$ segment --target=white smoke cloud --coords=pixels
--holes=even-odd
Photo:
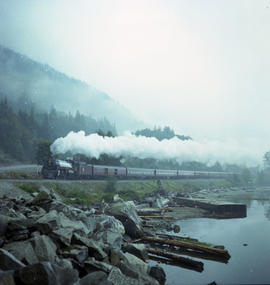
[[[200,142],[191,140],[183,141],[175,137],[169,140],[165,139],[160,141],[153,137],[136,136],[131,134],[130,132],[126,132],[123,136],[113,137],[102,137],[96,134],[91,134],[86,136],[84,131],[78,132],[70,132],[67,136],[56,139],[50,148],[53,154],[65,153],[69,151],[73,154],[80,153],[90,157],[98,158],[103,153],[117,157],[122,156],[130,156],[137,157],[142,159],[146,158],[165,159],[175,159],[180,163],[186,161],[196,161],[212,165],[218,161],[223,164],[236,164],[248,166],[256,166],[262,162],[263,150],[247,144],[244,146],[238,142],[231,139],[224,141],[204,141]]]

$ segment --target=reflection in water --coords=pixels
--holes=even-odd
[[[205,242],[210,242],[214,244],[220,244],[224,245],[231,255],[231,258],[227,264],[220,263],[208,260],[204,260],[204,271],[200,273],[184,269],[174,266],[162,265],[167,273],[167,285],[190,284],[207,284],[214,281],[218,284],[256,284],[260,283],[269,284],[270,280],[269,261],[270,263],[270,245],[269,241],[270,233],[270,205],[269,201],[253,201],[248,208],[248,217],[243,219],[220,220],[210,219],[190,219],[176,223],[181,227],[181,235],[193,237]],[[247,244],[247,246],[242,245]]]

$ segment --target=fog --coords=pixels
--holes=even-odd
[[[28,0],[1,0],[0,5],[0,43],[41,62],[46,63],[69,75],[80,79],[105,92],[125,106],[140,119],[151,125],[170,125],[178,133],[191,136],[197,141],[219,141],[222,146],[224,142],[233,141],[245,148],[249,146],[248,141],[256,142],[257,150],[253,146],[251,152],[258,151],[257,156],[267,149],[269,137],[268,122],[270,59],[269,53],[270,47],[270,6],[269,1],[261,0],[218,0],[173,0],[169,1],[161,0],[138,1],[124,0],[48,0],[44,1]]]
[[[187,161],[195,161],[205,163],[209,166],[213,165],[217,162],[224,164],[229,164],[234,163],[243,166],[256,166],[260,164],[262,159],[254,147],[250,145],[239,145],[238,141],[228,140],[223,142],[217,141],[201,141],[201,142],[189,140],[182,141],[176,137],[160,141],[153,137],[136,136],[127,131],[123,136],[113,137],[102,137],[97,134],[93,134],[86,136],[84,131],[78,132],[70,132],[65,138],[59,138],[52,144],[51,148],[52,154],[59,154],[68,152],[72,154],[80,153],[92,158],[92,157],[99,158],[102,152],[117,157],[123,156],[126,157],[151,158],[162,160],[173,159],[180,163]]]

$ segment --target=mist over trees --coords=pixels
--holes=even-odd
[[[35,150],[40,140],[53,142],[56,138],[64,136],[71,131],[77,131],[84,130],[87,134],[94,133],[99,129],[100,129],[111,134],[116,134],[116,129],[105,117],[101,120],[96,120],[89,116],[82,115],[79,111],[74,115],[58,112],[54,107],[48,112],[43,111],[38,111],[33,103],[29,100],[22,104],[17,102],[15,103],[10,103],[5,97],[0,100],[0,151],[6,154],[10,157],[17,160],[22,161],[35,162]]]
[[[50,112],[52,105],[59,112],[72,113],[73,117],[78,109],[83,116],[91,115],[96,121],[104,116],[112,123],[116,123],[119,131],[123,131],[129,129],[135,130],[144,124],[133,116],[130,111],[116,101],[104,92],[97,89],[80,80],[71,77],[54,69],[48,65],[37,62],[8,48],[6,48],[0,45],[0,92],[10,100],[21,100],[23,104],[18,104],[19,108],[29,100],[33,102],[39,110]]]
[[[192,138],[188,136],[180,135],[176,134],[173,129],[172,130],[169,126],[165,126],[164,128],[159,127],[155,127],[155,128],[151,130],[152,129],[146,128],[141,130],[137,130],[135,133],[136,136],[140,136],[150,137],[154,137],[161,141],[161,140],[166,139],[170,139],[174,137],[176,137],[180,139],[181,140],[188,140],[192,139]]]
[[[264,165],[263,169],[257,172],[256,183],[259,185],[263,186],[270,185],[270,151],[269,151],[265,153],[263,157],[263,165]]]

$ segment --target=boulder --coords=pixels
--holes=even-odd
[[[13,255],[19,260],[25,264],[33,264],[38,263],[38,259],[36,255],[32,245],[30,241],[29,240],[25,241],[14,242],[4,245],[4,247],[2,247]]]
[[[108,276],[107,281],[109,281],[113,283],[115,285],[147,285],[158,285],[158,282],[154,279],[149,276],[149,278],[144,279],[140,277],[135,279],[127,276],[122,273],[119,268],[117,268],[113,267]]]
[[[53,230],[49,235],[52,240],[57,243],[59,243],[59,241],[65,245],[66,246],[70,246],[72,237],[73,235],[73,231],[75,231],[71,228],[70,227],[66,228],[61,228]]]
[[[94,271],[102,271],[106,273],[108,273],[112,270],[113,266],[109,264],[104,262],[98,261],[94,258],[93,257],[89,257],[84,263],[84,268],[90,273]]]
[[[29,231],[26,226],[25,227],[22,223],[14,221],[10,221],[8,224],[6,231],[6,236],[9,241],[15,241],[24,240],[28,238],[29,236]]]
[[[89,256],[94,257],[98,260],[102,260],[106,258],[107,256],[107,254],[103,251],[102,246],[100,242],[94,241],[88,238],[82,237],[79,235],[75,233],[73,237],[72,242],[75,244],[84,245],[88,248],[88,252]]]
[[[37,220],[42,217],[46,214],[46,212],[43,208],[35,206],[36,207],[32,207],[31,213],[30,211],[27,215],[27,218],[30,219]]]
[[[0,284],[3,285],[16,285],[13,274],[14,274],[14,271],[10,270],[11,271],[0,272]]]
[[[88,228],[80,221],[73,221],[66,217],[62,212],[58,213],[57,212],[56,210],[52,210],[52,211],[48,213],[42,217],[37,220],[35,227],[41,232],[45,234],[49,234],[51,232],[60,228],[68,228],[86,235],[90,232]]]
[[[46,205],[52,202],[54,198],[48,191],[44,191],[44,190],[40,192],[39,192],[37,196],[32,200],[31,204],[34,205],[44,207],[46,208]]]
[[[115,249],[121,249],[122,243],[122,236],[118,231],[112,230],[110,230],[112,229],[97,233],[91,237],[99,242],[101,240],[107,247]]]
[[[105,280],[107,278],[107,274],[105,272],[101,271],[97,271],[90,273],[84,277],[79,281],[79,285],[99,285],[101,281]]]
[[[110,253],[109,255],[110,259],[110,263],[111,265],[116,266],[120,263],[122,254],[121,250],[110,249]]]
[[[49,262],[42,262],[33,265],[29,265],[15,272],[16,278],[21,282],[26,285],[38,284],[39,285],[73,285],[78,279],[78,272],[75,270],[67,270],[66,268],[62,268],[56,265]]]
[[[126,234],[125,233],[125,229],[123,225],[120,221],[115,218],[111,216],[105,215],[98,215],[93,217],[96,223],[94,231],[96,233],[100,231],[106,230],[110,230],[118,232],[122,235]]]
[[[7,251],[3,249],[0,249],[0,269],[5,271],[8,270],[14,270],[19,269],[25,266],[24,264],[10,253]]]
[[[48,234],[54,230],[54,229],[58,229],[60,226],[60,218],[57,212],[55,210],[46,214],[37,220],[35,226],[40,232],[44,234]]]
[[[126,234],[133,238],[140,238],[142,235],[142,230],[140,224],[141,224],[141,220],[137,214],[135,205],[132,201],[128,201],[126,202],[119,202],[112,204],[111,205],[109,209],[107,209],[106,213],[112,215],[122,223],[125,229]]]
[[[6,233],[8,225],[10,221],[14,220],[14,219],[8,216],[0,214],[0,236],[4,236]]]
[[[64,249],[60,251],[61,256],[65,257],[66,258],[70,258],[76,260],[80,263],[82,263],[87,259],[88,255],[88,249],[86,246],[76,245],[72,245],[71,247]]]
[[[37,236],[26,241],[23,241],[10,243],[4,246],[4,249],[11,253],[12,254],[18,259],[24,263],[27,264],[34,264],[39,262],[40,261],[55,261],[56,257],[56,247],[49,237],[44,235],[40,235],[42,236]]]
[[[144,261],[147,261],[148,259],[148,255],[145,244],[128,244],[122,248],[124,252],[127,252],[133,255],[134,255]]]
[[[42,236],[37,236],[33,238],[30,240],[33,247],[35,253],[39,261],[47,261],[54,262],[56,258],[56,251],[57,247],[56,246],[51,240],[48,236],[44,235],[40,235]]]
[[[170,201],[168,198],[163,197],[158,194],[154,201],[153,200],[152,207],[161,208],[167,207]]]
[[[156,279],[161,285],[164,285],[166,280],[166,275],[162,267],[161,267],[157,265],[156,266],[152,266],[150,269],[149,275]]]
[[[101,216],[96,216],[96,226],[94,232],[90,237],[96,241],[102,241],[108,247],[110,247],[116,249],[120,249],[122,245],[122,239],[123,239],[122,235],[125,232],[124,227],[120,221],[113,217],[112,216],[100,215]]]
[[[131,254],[127,252],[125,253],[123,253],[121,259],[122,257],[123,262],[125,265],[129,265],[130,268],[136,268],[136,271],[138,271],[140,275],[144,274],[148,274],[149,269],[149,265],[145,262],[143,261],[139,258],[134,255]]]

